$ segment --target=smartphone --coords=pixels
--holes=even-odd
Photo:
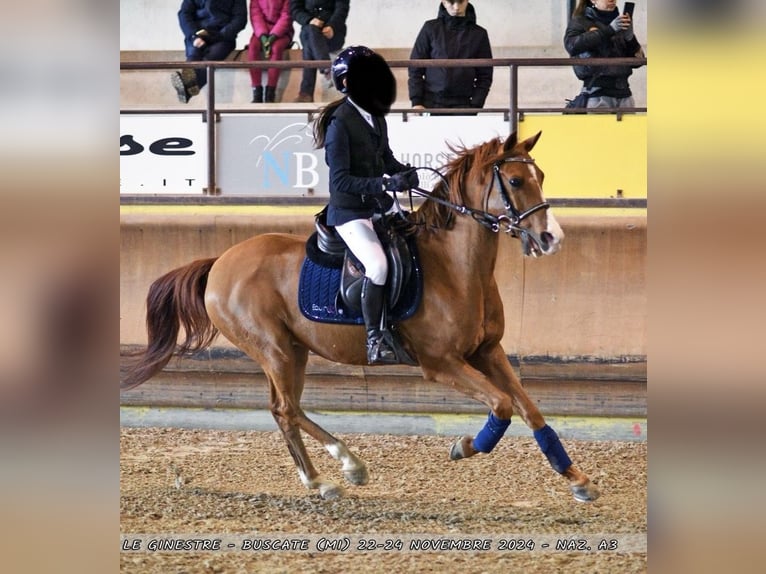
[[[625,2],[623,10],[623,14],[629,14],[631,17],[632,20],[635,4],[634,2]]]

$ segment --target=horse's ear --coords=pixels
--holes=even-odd
[[[540,130],[536,135],[525,140],[522,144],[527,153],[533,149],[542,133]]]
[[[520,143],[527,153],[532,150],[543,131],[539,131],[536,135],[529,138]],[[503,148],[503,152],[509,152],[515,148],[518,142],[517,138],[517,134],[518,133],[514,132],[506,139]]]
[[[512,132],[505,141],[503,147],[503,152],[508,152],[512,150],[515,146],[517,142],[517,132]]]

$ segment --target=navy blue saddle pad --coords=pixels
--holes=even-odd
[[[307,255],[304,260],[300,274],[298,291],[299,307],[303,315],[310,320],[327,323],[360,325],[365,323],[360,312],[346,308],[339,294],[342,261],[341,257],[334,259],[324,253],[316,262],[310,255],[317,252],[316,241],[316,234],[312,234],[307,244]],[[419,265],[415,240],[407,240],[412,257],[412,271],[409,281],[403,286],[398,302],[388,315],[389,322],[400,322],[412,316],[419,306],[422,296],[422,271]]]

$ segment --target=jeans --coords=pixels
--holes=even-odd
[[[186,61],[223,61],[235,48],[236,44],[232,41],[222,41],[211,43],[199,48],[193,46],[193,40],[185,40],[186,50]],[[206,68],[194,68],[197,84],[200,89],[207,83],[207,72]]]
[[[634,98],[631,96],[624,98],[620,98],[605,96],[592,96],[588,99],[587,108],[608,108],[631,107],[635,107]]]
[[[308,24],[301,28],[300,39],[302,46],[302,52],[303,60],[330,60],[330,52],[334,52],[342,48],[345,38],[345,33],[336,30],[333,37],[330,41],[322,35],[321,28]],[[300,86],[300,93],[313,96],[315,88],[317,68],[303,68],[302,79]]]

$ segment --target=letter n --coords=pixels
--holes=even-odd
[[[272,187],[269,175],[272,170],[280,181],[285,187],[289,186],[288,172],[289,156],[285,151],[282,156],[283,165],[279,165],[273,153],[267,151],[263,153],[264,162],[265,164],[264,179],[263,183],[265,188],[269,188]]]

